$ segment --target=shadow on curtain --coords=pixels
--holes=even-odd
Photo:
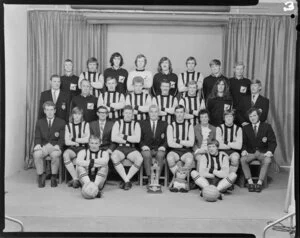
[[[38,115],[38,111],[39,97],[41,92],[50,88],[49,81],[52,74],[63,75],[64,69],[63,63],[65,59],[72,59],[74,67],[74,74],[79,75],[82,71],[86,70],[86,60],[90,57],[94,56],[98,59],[100,72],[103,72],[106,60],[106,41],[107,25],[92,25],[88,24],[83,16],[74,12],[34,11],[28,12],[28,36],[27,41],[28,59],[27,86],[26,90],[27,94],[26,123],[26,130],[25,165],[25,169],[29,168],[33,166],[32,154],[33,148],[35,127]]]
[[[296,29],[296,25],[297,19],[293,19],[288,16],[251,16],[235,17],[230,18],[228,26],[225,31],[224,66],[225,75],[229,76],[233,75],[234,64],[238,61],[243,61],[246,66],[245,71],[245,77],[252,79],[256,78],[261,80],[263,85],[262,94],[270,99],[270,107],[267,121],[272,125],[276,135],[278,145],[275,154],[275,159],[279,165],[290,164],[294,145],[294,96],[295,76]]]

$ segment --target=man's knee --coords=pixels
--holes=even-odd
[[[167,157],[167,161],[169,165],[170,166],[171,166],[175,165],[176,161],[174,153],[170,152],[171,153],[168,153]]]
[[[192,170],[194,171],[191,171],[191,176],[193,179],[198,176],[199,176],[199,174],[196,170]]]
[[[142,162],[143,162],[143,158],[141,154],[137,151],[133,152],[131,156],[134,158],[134,163],[139,166],[141,166]]]
[[[270,157],[266,157],[268,156],[264,157],[263,163],[266,164],[270,164],[272,160],[272,158]]]
[[[82,166],[77,166],[76,168],[78,172],[78,173],[82,173],[86,172],[86,168]]]
[[[151,151],[147,150],[148,151],[142,151],[141,153],[144,159],[152,159]]]
[[[111,156],[111,159],[113,163],[116,163],[120,162],[121,158],[120,153],[119,155],[118,151],[114,151]]]
[[[61,155],[61,151],[53,151],[50,155],[51,159],[55,159],[55,160],[59,159]]]
[[[238,153],[234,153],[230,156],[231,164],[231,165],[236,166],[240,165],[239,164],[239,161],[240,157]]]
[[[35,160],[43,159],[44,155],[43,157],[43,153],[42,150],[37,150],[39,151],[35,151],[33,154],[34,161]]]

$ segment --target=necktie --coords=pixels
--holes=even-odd
[[[100,136],[101,142],[102,144],[103,136],[104,126],[102,122],[100,124]]]
[[[153,126],[152,124],[153,137],[155,137],[155,130],[156,130],[155,126],[155,122],[154,121],[152,122]]]
[[[255,104],[255,95],[252,95],[252,100],[251,102],[252,108]]]
[[[256,138],[257,136],[257,125],[255,124],[253,128],[254,128],[254,132]]]
[[[55,105],[57,100],[56,95],[56,90],[53,91],[53,97],[52,95],[53,99],[53,101]]]
[[[49,119],[48,122],[48,133],[50,133],[51,125],[51,119]]]

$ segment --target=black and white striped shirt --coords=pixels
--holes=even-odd
[[[199,72],[194,71],[192,72],[185,71],[185,72],[180,73],[178,79],[178,89],[181,93],[183,87],[188,87],[188,83],[193,80],[197,82],[197,85],[200,84],[202,88],[203,80],[203,75]],[[198,86],[197,87],[198,89]]]
[[[132,92],[126,95],[126,105],[131,105],[132,107],[137,113],[134,114],[134,120],[146,120],[148,114],[147,112],[149,111],[149,107],[151,104],[151,96],[147,93],[141,92],[143,93],[137,94],[133,92]],[[142,111],[140,107],[144,107]]]
[[[83,142],[78,144],[81,146],[85,146],[88,142],[88,141],[90,134],[89,123],[83,121],[80,123],[76,124],[71,122],[67,124],[66,123],[65,138],[65,142],[67,146],[71,140],[72,141],[75,142],[76,139],[81,139],[82,141]]]
[[[154,104],[158,105],[160,111],[165,112],[166,107],[167,108],[174,109],[178,105],[178,101],[177,98],[171,95],[159,95],[154,98],[153,103]],[[163,121],[167,121],[169,125],[173,120],[173,114],[171,114],[167,113],[169,114],[165,116],[161,116],[161,120]]]
[[[126,122],[122,119],[121,119],[117,121],[119,125],[119,129],[118,129],[120,134],[122,134],[126,136],[132,136],[134,134],[135,128],[137,122],[134,120],[129,121],[131,122]],[[127,141],[127,143],[123,144],[119,144],[119,146],[122,146],[133,147],[136,145],[133,143],[131,143]]]
[[[185,107],[185,109],[186,113],[194,116],[194,118],[193,119],[189,119],[189,122],[193,125],[197,125],[195,124],[199,123],[199,117],[198,115],[194,115],[194,111],[199,112],[201,108],[201,103],[199,93],[196,94],[198,95],[192,96],[188,96],[188,94],[180,99],[179,104]]]
[[[188,120],[185,120],[181,123],[179,123],[175,121],[174,120],[171,124],[173,132],[173,137],[175,141],[178,140],[189,140],[189,134],[190,124]]]
[[[103,75],[97,72],[90,72],[86,71],[88,72],[82,72],[79,78],[79,83],[78,81],[79,87],[80,89],[81,87],[80,82],[84,79],[88,80],[91,84],[91,94],[98,98],[100,94],[100,92],[103,86],[104,82]]]
[[[106,92],[100,94],[99,99],[98,97],[98,102],[97,106],[100,107],[98,106],[102,105],[107,107],[109,111],[108,118],[111,119],[117,119],[121,117],[122,112],[122,108],[118,109],[112,108],[110,105],[113,103],[124,103],[123,108],[125,104],[125,99],[123,94],[115,91],[115,92],[106,91]]]

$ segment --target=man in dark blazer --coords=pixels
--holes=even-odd
[[[97,110],[97,115],[99,119],[96,121],[92,121],[90,124],[90,134],[96,136],[100,138],[100,149],[102,150],[106,150],[111,156],[111,154],[117,146],[116,143],[111,142],[111,134],[112,128],[114,124],[114,121],[107,120],[108,112],[108,111],[107,107],[103,106],[99,106]]]
[[[51,89],[42,92],[40,96],[39,109],[39,113],[38,118],[40,119],[45,117],[45,115],[43,105],[46,101],[53,101],[56,106],[56,114],[55,112],[56,117],[63,119],[66,123],[69,119],[69,116],[70,98],[69,94],[60,90],[61,81],[60,76],[56,75],[52,75],[50,79],[51,85]]]
[[[35,145],[33,155],[37,173],[38,175],[38,187],[45,187],[45,183],[46,177],[44,166],[44,158],[49,155],[51,159],[51,169],[52,173],[51,180],[51,187],[57,187],[57,176],[59,167],[61,152],[62,154],[62,148],[64,144],[65,128],[65,121],[60,118],[54,116],[56,111],[55,105],[52,101],[48,101],[43,104],[44,112],[47,116],[38,120],[36,125],[35,134]]]
[[[160,168],[159,177],[160,177],[161,172],[164,165],[164,160],[166,152],[167,146],[166,133],[167,125],[168,125],[166,121],[159,120],[159,109],[157,105],[151,105],[149,108],[149,119],[140,122],[141,126],[141,140],[140,145],[141,151],[144,161],[144,166],[146,173],[148,177],[148,183],[150,183],[150,179],[152,162],[152,157],[156,157],[155,158]]]
[[[250,108],[249,112],[248,110],[249,119],[251,123],[243,127],[243,140],[241,164],[245,177],[248,182],[248,188],[249,192],[261,192],[262,188],[262,184],[267,173],[268,169],[270,163],[273,158],[274,152],[277,146],[276,138],[273,130],[270,124],[260,121],[260,110],[256,108]],[[249,163],[257,158],[261,163],[261,167],[257,184],[254,184],[252,179],[250,170]]]
[[[262,88],[261,81],[256,79],[253,80],[251,80],[251,85],[250,87],[251,91],[251,95],[247,95],[240,98],[240,101],[237,107],[237,122],[240,126],[244,126],[250,123],[250,121],[247,113],[250,108],[253,107],[258,108],[261,112],[260,121],[264,123],[267,119],[269,108],[269,99],[260,95],[260,92]]]

